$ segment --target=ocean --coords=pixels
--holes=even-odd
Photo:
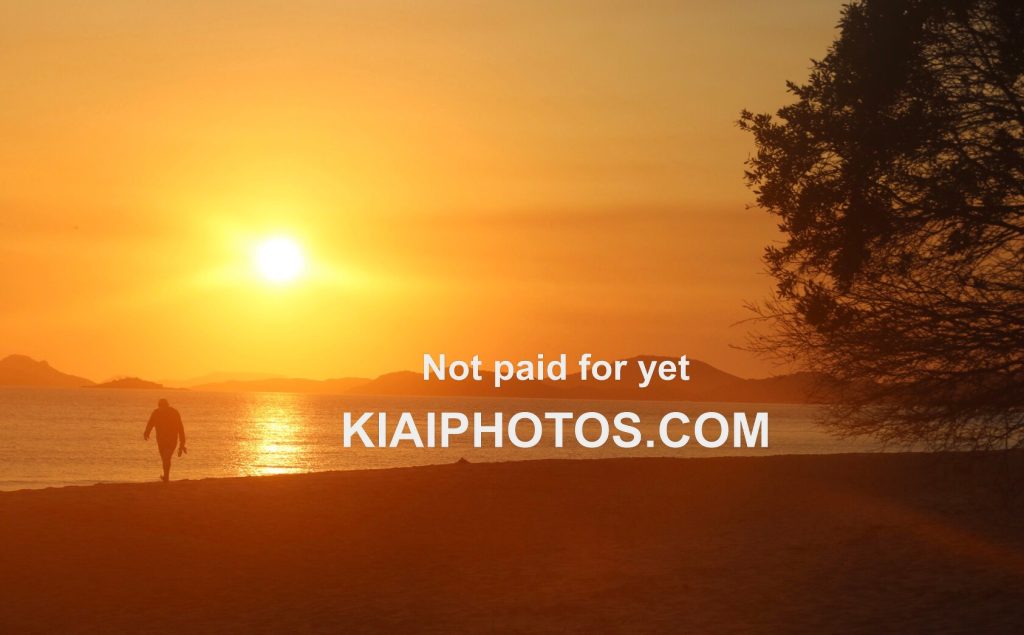
[[[181,413],[187,434],[188,455],[174,460],[171,480],[382,468],[447,463],[463,458],[472,462],[484,462],[554,458],[580,459],[631,456],[702,457],[734,455],[819,454],[878,450],[877,444],[867,440],[839,440],[817,425],[819,406],[777,404],[654,402],[321,395],[282,393],[225,393],[161,390],[0,388],[0,490],[121,482],[157,481],[161,470],[154,436],[146,443],[142,437],[146,422],[158,399],[165,396]],[[643,439],[658,438],[658,424],[663,414],[679,410],[693,419],[703,412],[746,412],[750,421],[758,410],[769,412],[768,448],[734,448],[730,442],[715,450],[692,443],[676,450],[663,446],[622,449],[609,442],[597,449],[580,447],[567,432],[565,447],[557,449],[547,432],[538,447],[523,449],[510,446],[474,448],[471,433],[455,437],[450,448],[416,448],[408,444],[394,448],[342,447],[342,412],[386,411],[393,418],[408,410],[421,422],[429,411],[483,412],[485,419],[495,413],[567,411],[578,413],[590,410],[609,414],[630,411],[640,414]],[[374,440],[375,423],[366,426]]]

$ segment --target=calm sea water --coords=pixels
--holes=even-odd
[[[839,441],[814,424],[818,407],[808,405],[545,400],[308,395],[284,393],[216,393],[177,391],[0,388],[0,490],[115,482],[156,481],[161,469],[154,438],[144,443],[141,434],[158,398],[167,397],[181,412],[187,432],[189,454],[174,461],[171,480],[392,467],[454,462],[462,456],[473,462],[558,458],[597,458],[617,456],[668,456],[679,457],[851,452],[877,450],[870,442]],[[755,411],[769,412],[769,448],[735,449],[729,444],[719,449],[706,449],[692,442],[682,449],[664,447],[621,449],[610,442],[597,450],[576,446],[567,426],[566,447],[556,449],[549,433],[538,448],[473,448],[471,434],[456,436],[448,449],[386,448],[343,448],[341,419],[343,412],[386,411],[390,413],[413,412],[423,427],[427,411],[483,412],[486,422],[491,413],[566,411],[576,413],[594,409],[609,414],[630,410],[640,415],[643,438],[657,438],[657,424],[664,413],[678,409],[693,419],[703,411],[746,412],[751,422]],[[367,425],[371,438],[376,427]]]

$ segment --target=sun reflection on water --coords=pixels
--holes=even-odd
[[[283,393],[255,393],[253,402],[250,407],[248,419],[249,425],[248,433],[242,442],[243,472],[250,475],[270,475],[300,472],[308,469],[303,464],[299,440],[301,423],[298,406],[295,395]]]

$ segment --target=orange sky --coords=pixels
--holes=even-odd
[[[587,352],[610,357],[645,353],[688,354],[744,376],[769,374],[770,366],[728,346],[743,342],[743,300],[761,298],[771,285],[758,264],[762,247],[774,236],[771,218],[743,207],[752,200],[741,175],[752,141],[733,126],[740,109],[772,110],[786,101],[783,81],[805,78],[810,57],[820,57],[833,37],[840,4],[815,0],[783,2],[316,2],[94,1],[0,3],[0,355],[18,351],[95,380],[128,374],[156,379],[185,378],[213,371],[253,371],[315,377],[365,375],[418,366],[424,351],[489,358]],[[251,263],[252,248],[262,237],[291,235],[306,250],[307,272],[293,284],[273,285],[258,278]]]

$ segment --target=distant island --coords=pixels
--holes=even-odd
[[[163,389],[167,388],[162,384],[155,382],[145,380],[135,377],[126,377],[101,383],[94,384],[88,387],[93,388],[116,389]]]
[[[388,373],[372,379],[351,377],[321,380],[298,378],[227,379],[190,386],[190,390],[213,392],[280,392],[312,394],[459,397],[534,398],[604,400],[789,403],[823,403],[829,401],[832,392],[822,378],[810,373],[795,373],[760,379],[744,379],[720,370],[704,362],[691,359],[689,369],[690,381],[676,381],[657,384],[645,389],[638,387],[639,375],[636,360],[648,361],[679,358],[646,355],[630,358],[627,372],[620,382],[583,381],[578,373],[569,375],[565,381],[508,381],[500,389],[494,388],[492,375],[485,373],[483,382],[425,381],[420,373],[409,371]],[[44,361],[37,361],[23,355],[12,355],[0,361],[0,386],[31,386],[65,388],[89,387],[119,389],[184,389],[134,377],[123,378],[98,384],[90,380],[57,371]]]

